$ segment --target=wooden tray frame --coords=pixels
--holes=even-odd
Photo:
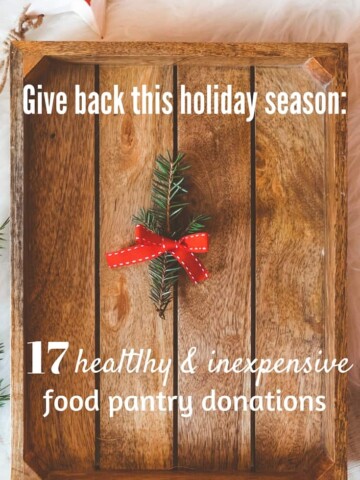
[[[134,43],[38,42],[14,42],[11,48],[11,95],[12,115],[11,148],[12,165],[11,169],[12,219],[12,383],[11,391],[12,401],[12,480],[39,478],[24,459],[25,423],[24,419],[25,411],[24,385],[25,381],[24,360],[24,285],[23,280],[24,258],[24,130],[22,107],[22,90],[24,78],[45,57],[67,62],[98,64],[107,63],[130,64],[177,64],[252,65],[256,66],[271,65],[293,65],[306,64],[315,78],[324,83],[329,83],[334,90],[347,91],[347,46],[342,44],[274,44]],[[329,163],[327,207],[328,224],[327,299],[327,311],[331,319],[327,349],[329,356],[336,358],[346,357],[346,298],[345,294],[346,262],[346,206],[347,202],[346,155],[346,115],[339,115],[335,121],[333,144],[328,146],[333,162]],[[211,478],[222,480],[229,478],[274,480],[284,478],[346,480],[346,376],[336,374],[327,387],[336,406],[325,433],[329,461],[321,460],[320,464],[315,465],[312,473],[295,475],[243,473],[234,474],[181,472],[114,472],[105,475],[109,479],[125,478],[134,480],[147,479],[170,480]],[[74,473],[54,472],[42,478],[57,479],[104,478],[104,472]]]

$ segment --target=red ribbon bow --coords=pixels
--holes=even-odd
[[[136,245],[106,254],[108,265],[112,268],[126,266],[153,259],[162,255],[167,252],[171,254],[183,267],[192,281],[197,283],[208,278],[208,273],[206,269],[200,261],[194,254],[194,252],[201,253],[207,252],[209,247],[209,239],[207,233],[201,233],[191,234],[183,237],[179,240],[175,240],[161,236],[149,230],[141,225],[136,225],[135,229]]]

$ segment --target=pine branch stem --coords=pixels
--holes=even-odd
[[[171,188],[173,181],[174,172],[173,163],[173,159],[169,156],[170,169],[169,173],[168,186],[167,200],[166,209],[166,233],[169,235],[171,231],[170,210],[171,206]],[[163,298],[165,287],[165,281],[167,268],[167,262],[165,257],[164,259],[160,291],[160,295],[158,311],[160,317],[164,319],[164,314],[165,312]]]
[[[173,182],[174,170],[174,163],[173,159],[172,159],[169,154],[169,161],[170,167],[168,183],[167,206],[166,204],[166,228],[167,234],[170,234],[171,230],[170,214],[171,200],[171,187]]]
[[[162,273],[162,277],[160,289],[159,306],[158,304],[157,310],[161,318],[164,319],[164,316],[166,305],[164,309],[164,302],[163,298],[165,287],[165,278],[166,274],[167,264],[166,258],[164,258]]]

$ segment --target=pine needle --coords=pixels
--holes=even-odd
[[[210,217],[206,215],[202,215],[200,214],[191,218],[189,223],[185,230],[186,235],[187,234],[191,234],[196,233],[202,231],[205,227],[205,223],[210,220]]]
[[[5,241],[4,234],[5,227],[7,226],[10,220],[10,218],[6,218],[8,219],[0,226],[0,249],[2,249],[5,247],[1,244]]]
[[[0,379],[0,407],[4,406],[5,403],[10,399],[10,395],[6,393],[8,386],[4,387],[1,385],[3,385],[3,381],[4,380]],[[0,354],[1,356],[4,352],[4,348],[3,344],[0,344]]]
[[[3,381],[4,380],[0,379],[0,407],[4,406],[4,405],[10,398],[10,394],[6,393],[8,389],[8,386],[3,387]],[[8,224],[10,220],[9,217],[0,227],[0,249],[4,248],[2,244],[5,241],[4,236],[4,230],[5,228]],[[0,344],[0,354],[1,356],[4,352],[4,348],[3,344]]]

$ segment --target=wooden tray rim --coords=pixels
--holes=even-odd
[[[12,225],[11,229],[12,243],[11,255],[12,273],[12,294],[11,305],[12,327],[12,352],[24,352],[23,295],[23,269],[24,247],[23,243],[24,213],[23,205],[24,193],[24,140],[22,102],[23,79],[45,56],[63,61],[73,61],[81,63],[102,63],[110,60],[116,63],[120,58],[133,59],[140,64],[154,58],[160,63],[167,62],[180,64],[192,59],[202,59],[206,62],[221,59],[228,59],[238,66],[245,65],[298,65],[314,58],[331,74],[333,90],[346,91],[348,46],[344,43],[237,43],[137,42],[27,42],[22,41],[11,43],[11,96],[12,118],[11,143],[11,181],[12,203],[11,209]],[[347,188],[346,167],[347,146],[346,141],[346,116],[342,115],[336,119],[335,150],[336,193],[335,204],[336,209],[335,213],[336,231],[334,249],[335,260],[334,311],[337,330],[335,352],[338,358],[346,356],[346,323],[347,313],[345,289],[346,269]],[[12,379],[11,383],[12,411],[12,424],[17,426],[12,430],[12,478],[39,478],[28,465],[24,464],[24,395],[23,390],[25,379],[23,354],[12,356]],[[334,461],[337,470],[341,476],[343,472],[338,466],[346,462],[346,376],[337,374],[335,388],[337,405],[335,439],[336,451]],[[240,474],[233,474],[239,478],[285,478],[280,475],[271,476],[265,475]],[[154,478],[181,478],[176,474],[170,473],[163,477],[154,471]],[[142,474],[121,474],[120,478],[141,478]],[[217,474],[210,478],[221,479],[233,476],[230,474]],[[201,478],[202,474],[181,474],[185,478]],[[71,476],[49,477],[50,478],[72,478]]]

